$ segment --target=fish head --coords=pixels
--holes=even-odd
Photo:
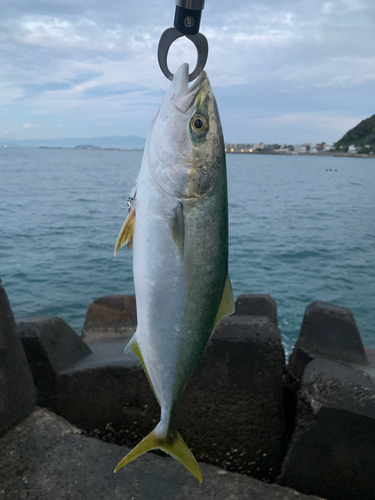
[[[206,73],[202,72],[193,85],[189,88],[188,80],[189,74],[189,64],[183,64],[174,75],[172,82],[151,128],[146,147],[149,167],[155,181],[167,194],[180,198],[199,198],[209,191],[214,184],[215,180],[222,170],[222,158],[224,154],[224,144],[220,119],[215,99]]]

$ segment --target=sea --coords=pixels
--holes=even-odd
[[[248,293],[269,294],[277,302],[279,326],[286,355],[290,353],[298,336],[306,306],[318,299],[351,308],[364,343],[375,350],[375,159],[245,154],[229,154],[227,158],[229,204],[229,272],[235,296]],[[80,334],[88,305],[98,297],[109,294],[134,294],[132,270],[132,252],[125,248],[114,257],[113,253],[118,234],[128,212],[123,208],[140,167],[143,152],[138,151],[20,148],[0,149],[0,275],[16,317],[32,315],[58,315]]]

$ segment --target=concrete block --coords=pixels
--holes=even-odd
[[[24,418],[31,412],[36,402],[37,396],[32,376],[20,338],[16,330],[14,318],[5,290],[1,285],[0,279],[0,435]]]
[[[222,321],[216,329],[196,370],[179,404],[176,425],[198,460],[221,466],[229,470],[247,473],[262,479],[270,480],[278,475],[285,449],[285,434],[283,414],[282,378],[284,362],[284,355],[278,328],[267,317],[233,316]],[[92,354],[59,374],[55,402],[54,411],[90,433],[110,441],[133,446],[153,429],[159,420],[160,410],[141,366],[134,357],[123,353],[125,343],[116,341],[91,344]]]
[[[235,304],[235,311],[234,315],[267,316],[277,327],[277,305],[275,301],[267,294],[243,294],[238,297]]]
[[[51,397],[54,391],[56,381],[56,377],[59,372],[91,353],[90,349],[68,324],[66,324],[61,318],[44,316],[32,316],[16,318],[16,325],[18,333],[21,338],[24,349],[33,375],[34,381],[38,391],[38,404],[44,406],[49,406]]]
[[[150,432],[159,420],[160,414],[159,406],[150,387],[142,367],[137,358],[131,354],[124,354],[125,342],[113,340],[89,344],[93,353],[59,374],[55,390],[52,409],[72,423],[96,436],[121,444],[132,446],[137,443]]]
[[[306,308],[299,336],[288,364],[284,381],[287,427],[289,436],[293,431],[298,388],[306,366],[309,362],[317,358],[323,358],[348,364],[367,366],[368,362],[359,332],[352,311],[347,308],[319,301],[315,301]]]
[[[299,337],[290,361],[290,365],[295,364],[293,372],[298,378],[302,377],[305,364],[305,359],[314,359],[317,357],[345,363],[365,365],[368,363],[360,335],[352,311],[348,308],[343,307],[320,301],[315,301],[306,308]]]
[[[365,371],[322,359],[316,359],[307,365],[301,384],[298,399],[296,428],[289,447],[278,482],[283,485],[292,487],[304,493],[318,495],[331,500],[375,500],[375,383]]]
[[[285,428],[283,410],[283,396],[282,381],[284,365],[284,353],[278,328],[270,319],[264,316],[241,316],[235,315],[224,319],[219,323],[185,392],[177,411],[176,425],[199,460],[205,461],[219,466],[231,471],[240,471],[262,480],[271,481],[278,475],[285,451]]]
[[[96,299],[88,308],[84,325],[82,332],[82,337],[88,342],[102,341],[106,339],[121,338],[130,338],[136,329],[137,324],[136,301],[135,296],[123,295],[108,295]]]
[[[232,474],[211,465],[201,464],[203,483],[199,484],[180,463],[171,458],[158,456],[154,453],[147,453],[114,474],[113,469],[129,450],[125,448],[82,436],[79,430],[51,412],[37,407],[34,412],[22,422],[0,438],[0,496],[6,500],[132,500],[233,500],[237,499],[266,500],[319,500],[315,497],[306,496],[290,489],[273,484],[265,484],[244,475]]]

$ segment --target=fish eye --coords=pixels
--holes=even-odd
[[[191,120],[191,127],[195,133],[200,133],[204,132],[207,128],[207,124],[205,119],[200,115],[195,115]]]

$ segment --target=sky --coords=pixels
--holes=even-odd
[[[348,130],[375,113],[375,0],[206,0],[200,30],[209,40],[209,55],[206,68],[218,105],[226,141],[299,144],[306,142],[336,142]],[[170,83],[159,70],[157,59],[157,45],[162,32],[173,25],[175,0],[3,0],[0,21],[0,137],[18,140],[128,135],[145,136]],[[185,38],[177,41],[171,46],[168,63],[173,73],[183,61],[195,65],[196,58],[195,47]]]

